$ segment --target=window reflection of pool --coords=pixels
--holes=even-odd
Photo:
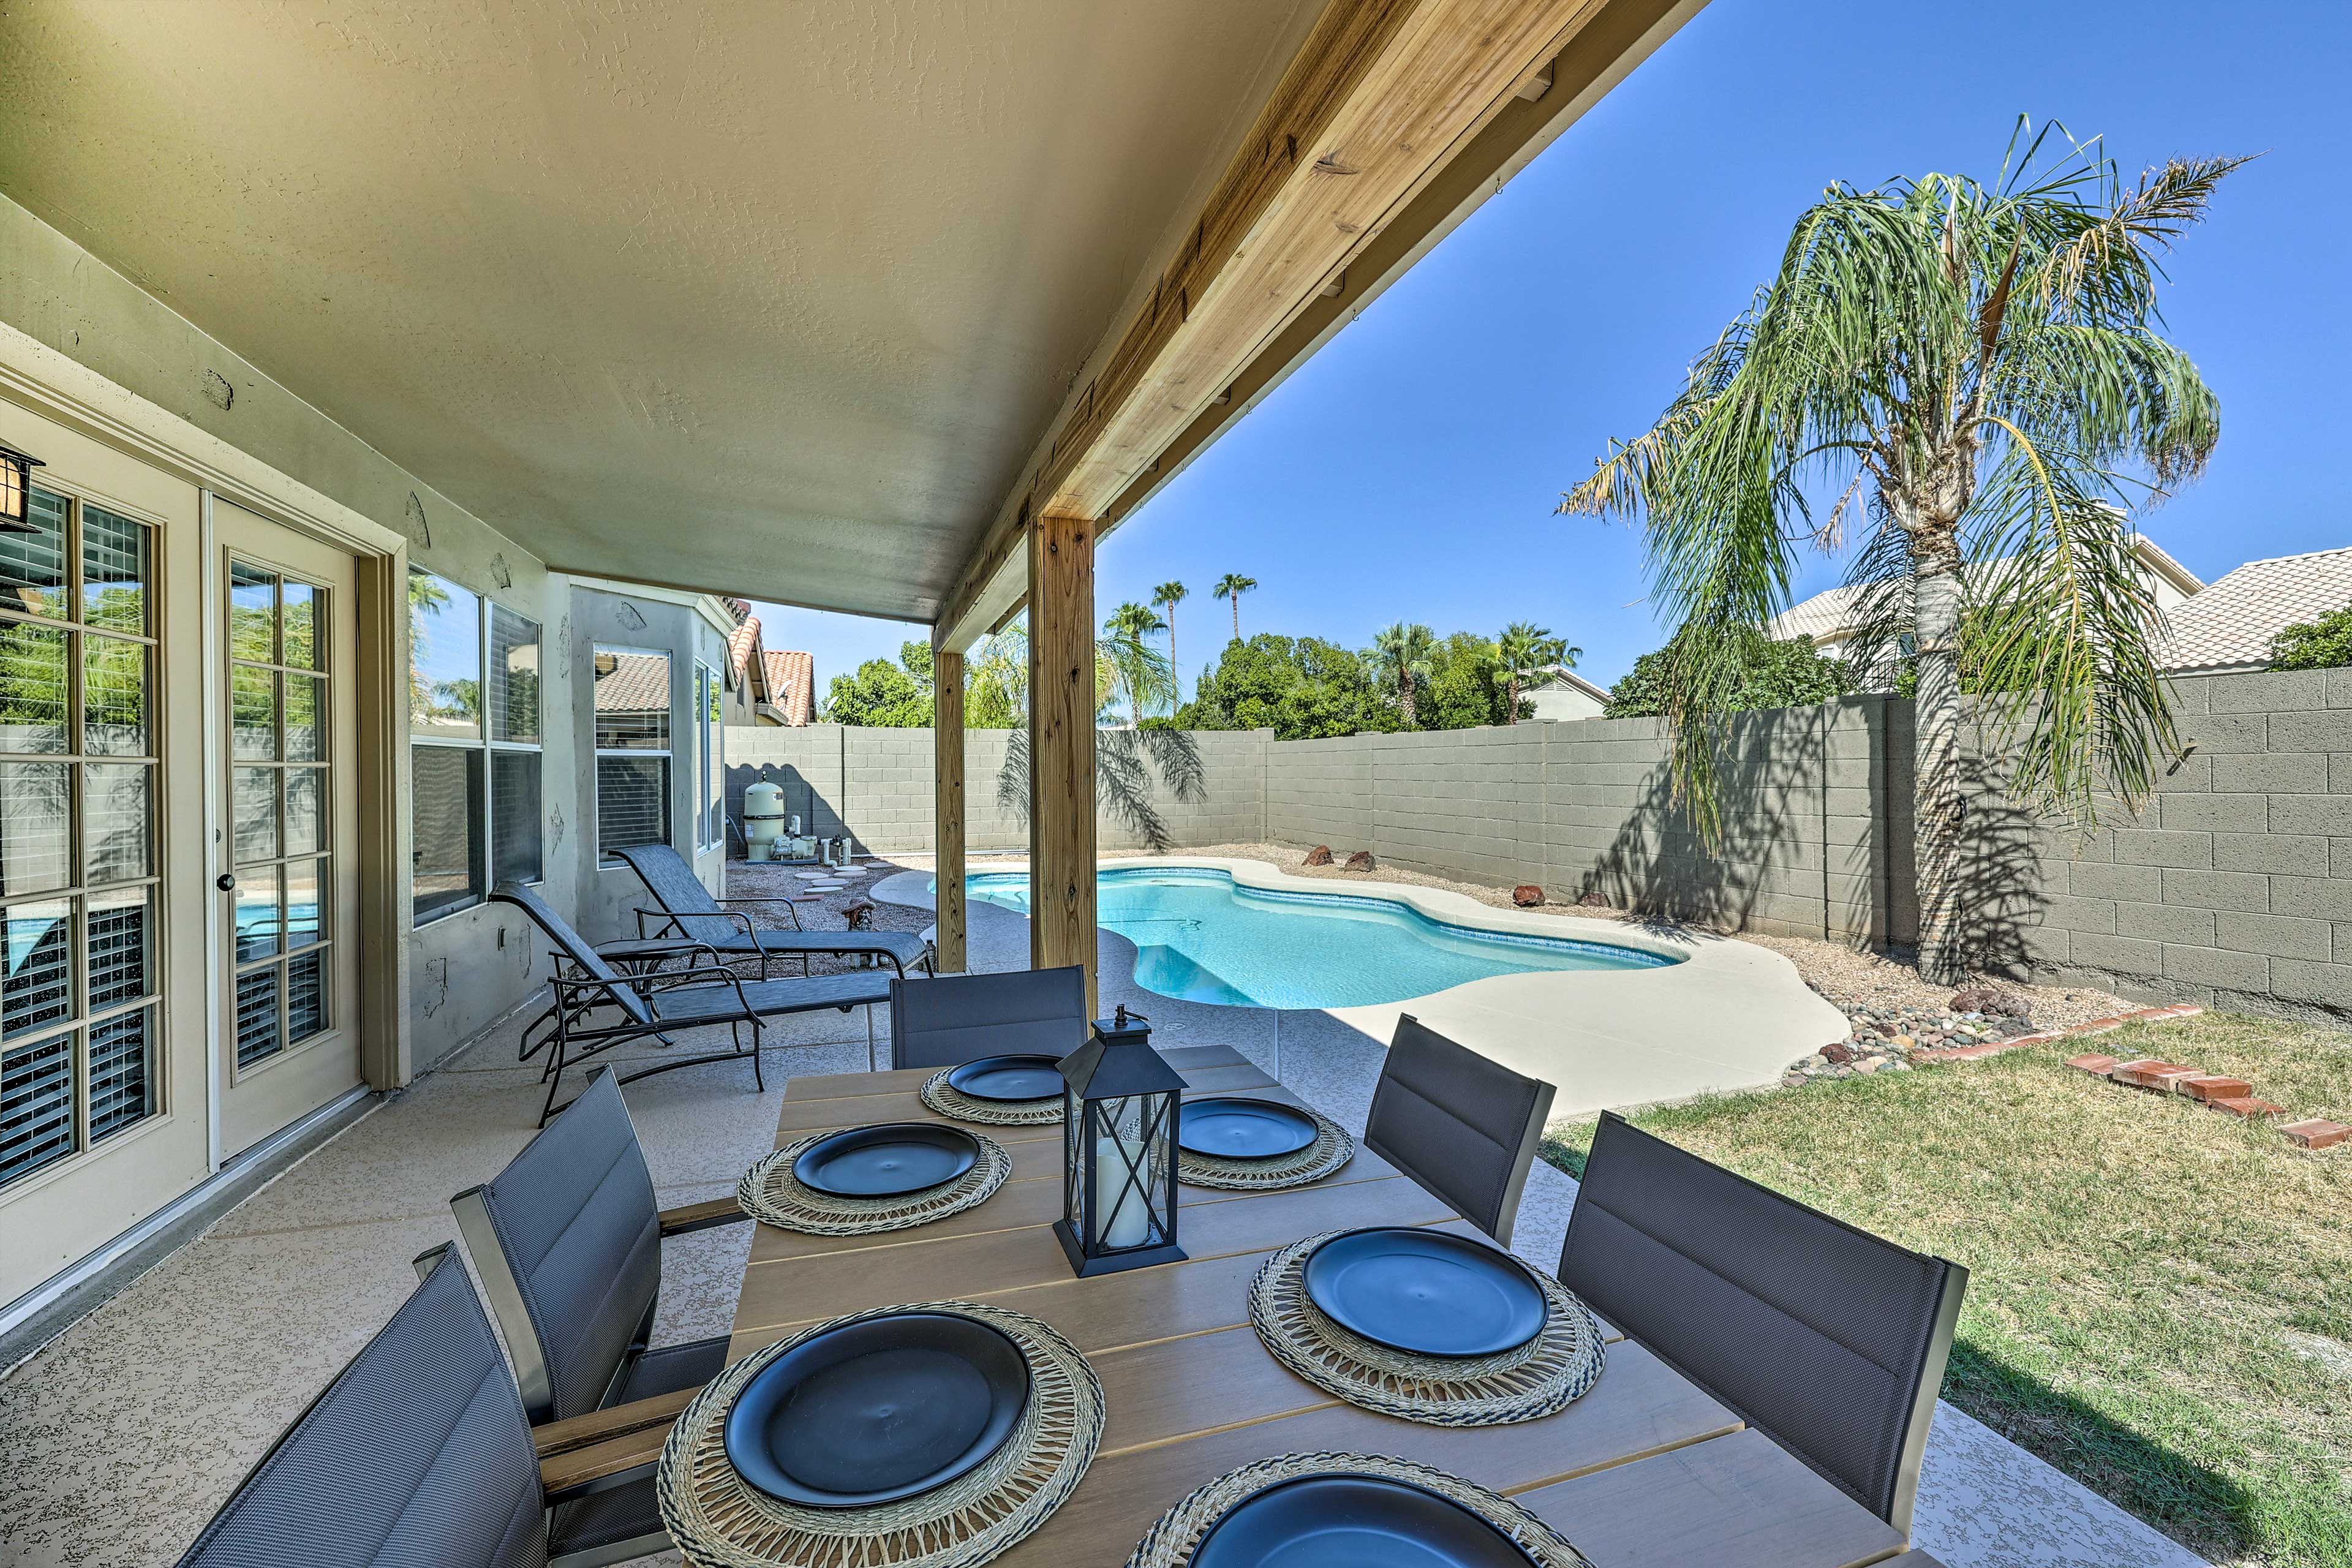
[[[1402,1001],[1486,977],[1533,972],[1616,971],[1664,967],[1681,961],[1674,957],[1607,942],[1474,928],[1435,920],[1397,900],[1370,895],[1271,890],[1241,886],[1223,869],[1169,868],[1102,869],[1097,876],[1097,919],[1137,945],[1136,982],[1157,994],[1201,1003],[1283,1008],[1322,1008]],[[968,897],[1027,913],[1026,872],[982,872],[967,878]]]

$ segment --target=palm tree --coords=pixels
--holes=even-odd
[[[1127,697],[1131,727],[1142,721],[1147,704],[1154,706],[1170,695],[1174,682],[1169,658],[1147,639],[1167,628],[1166,624],[1147,606],[1129,600],[1117,607],[1104,624],[1101,647]]]
[[[1176,660],[1175,633],[1173,625],[1175,606],[1189,595],[1189,590],[1181,581],[1170,581],[1158,585],[1153,591],[1151,601],[1153,607],[1165,609],[1169,638],[1169,657],[1171,671],[1175,669]],[[1181,679],[1179,679],[1175,694],[1178,700],[1181,700]]]
[[[2200,472],[2219,437],[2218,401],[2185,353],[2158,334],[2159,256],[2204,215],[2213,188],[2243,159],[2173,160],[2126,188],[2111,159],[2050,125],[1991,183],[1937,174],[1861,191],[1838,184],[1799,218],[1776,276],[1691,367],[1687,384],[1647,434],[1612,447],[1559,510],[1591,515],[1644,513],[1654,595],[1683,621],[1666,682],[1675,791],[1712,841],[1719,836],[1711,721],[1739,679],[1737,630],[1761,626],[1787,602],[1797,545],[1834,550],[1858,497],[1866,497],[1865,535],[1850,570],[1869,629],[1848,656],[1866,670],[1900,647],[1916,657],[1916,826],[1922,973],[1947,983],[1966,975],[1958,917],[1961,800],[1958,776],[1964,677],[2016,801],[2093,826],[2103,794],[2136,809],[2178,747],[2166,689],[2149,651],[2160,615],[2137,563],[2125,502],[2134,489],[2155,500]],[[1816,520],[1805,498],[1809,482],[1843,487],[1826,518]]]
[[[1376,635],[1374,650],[1383,685],[1392,685],[1397,693],[1402,721],[1408,730],[1416,726],[1416,686],[1430,678],[1432,655],[1436,640],[1427,625],[1397,622]]]
[[[1554,667],[1573,668],[1582,650],[1568,647],[1562,638],[1553,637],[1549,630],[1527,621],[1517,621],[1506,627],[1496,641],[1497,655],[1505,669],[1507,693],[1507,707],[1509,721],[1517,722],[1522,680],[1545,675]]]
[[[1258,585],[1255,579],[1236,574],[1227,574],[1221,577],[1213,589],[1214,595],[1230,598],[1233,609],[1234,640],[1240,640],[1238,615],[1238,599],[1241,595],[1254,590]]]

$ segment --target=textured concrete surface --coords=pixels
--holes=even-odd
[[[1255,1015],[1252,1033],[1270,1036],[1277,1056],[1264,1064],[1286,1081],[1299,1074],[1301,1093],[1320,1079],[1326,1095],[1345,1100],[1347,1085],[1377,1078],[1379,1052],[1404,1012],[1507,1067],[1555,1085],[1555,1115],[1573,1116],[1774,1084],[1790,1062],[1848,1036],[1845,1016],[1809,988],[1788,958],[1752,943],[1685,930],[1664,935],[1639,926],[1556,913],[1497,909],[1451,890],[1373,879],[1344,885],[1294,876],[1258,860],[1181,856],[1103,864],[1153,868],[1196,867],[1224,870],[1242,887],[1391,900],[1438,921],[1476,929],[1596,942],[1662,954],[1676,961],[1659,968],[1520,973],[1478,980],[1431,994],[1379,1005],[1328,1009],[1241,1009],[1190,1004],[1146,993],[1143,1011],[1170,1026],[1233,1031],[1236,1015]],[[929,906],[929,874],[908,872],[879,880],[876,899]],[[1122,937],[1103,933],[1103,974],[1131,973],[1133,950]],[[1105,983],[1104,1005],[1120,1000]]]
[[[172,1562],[267,1446],[413,1289],[412,1256],[454,1236],[446,1195],[493,1174],[530,1136],[540,1092],[537,1068],[514,1063],[515,1021],[509,1019],[446,1067],[385,1103],[0,1381],[0,1561],[14,1568],[95,1568]],[[1958,1413],[1940,1408],[1923,1484],[1916,1539],[1952,1568],[2194,1568],[2199,1560]],[[786,1077],[862,1068],[869,1047],[862,1017],[829,1013],[782,1021],[765,1058],[769,1091],[754,1093],[747,1063],[714,1064],[647,1079],[626,1092],[664,1205],[694,1202],[728,1192],[743,1168],[769,1149]],[[1297,1090],[1359,1130],[1381,1065],[1380,1044],[1344,1026],[1316,1036],[1280,1028],[1264,1013],[1171,1002],[1132,986],[1131,947],[1105,935],[1102,1001],[1141,1006],[1168,1043],[1230,1043]],[[749,1234],[733,1226],[680,1238],[665,1247],[665,1290],[656,1334],[663,1342],[724,1331],[730,1322]],[[1539,1268],[1556,1263],[1576,1184],[1538,1164],[1518,1218],[1514,1248]],[[992,905],[972,907],[974,967],[1015,968],[1026,963],[1026,921]]]

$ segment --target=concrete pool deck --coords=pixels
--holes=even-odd
[[[1102,870],[1202,868],[1225,872],[1241,888],[1390,901],[1448,926],[1579,941],[1661,954],[1677,961],[1669,965],[1616,970],[1533,971],[1481,979],[1424,995],[1370,1005],[1321,1008],[1250,1008],[1192,1003],[1133,987],[1160,1026],[1246,1034],[1273,1050],[1261,1063],[1280,1078],[1284,1055],[1383,1048],[1404,1012],[1501,1064],[1555,1086],[1554,1115],[1570,1117],[1776,1084],[1790,1063],[1848,1035],[1845,1016],[1809,988],[1785,956],[1738,940],[1680,931],[1667,932],[1563,913],[1499,910],[1451,891],[1370,879],[1345,884],[1296,877],[1259,861],[1203,857],[1102,859]],[[907,872],[881,879],[871,890],[877,900],[927,909],[935,903],[927,873]],[[1098,973],[1133,975],[1135,949],[1125,937],[1103,931]],[[973,869],[994,874],[1025,872],[1025,861],[993,860]]]

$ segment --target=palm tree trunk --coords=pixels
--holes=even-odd
[[[1238,616],[1238,591],[1230,595],[1233,616],[1233,637],[1235,641],[1240,640]]]
[[[1937,984],[1960,984],[1968,975],[1961,925],[1961,798],[1958,774],[1961,707],[1958,658],[1960,637],[1961,585],[1959,552],[1950,530],[1915,535],[1916,686],[1915,758],[1915,858],[1919,912],[1918,967],[1923,976]]]
[[[1400,686],[1401,709],[1403,723],[1409,730],[1416,725],[1414,684],[1410,672],[1401,674]]]
[[[1514,670],[1507,679],[1507,701],[1506,724],[1515,724],[1518,718],[1519,683],[1517,672]]]

